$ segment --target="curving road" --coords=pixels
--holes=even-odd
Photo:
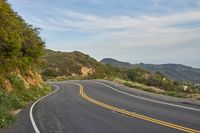
[[[125,89],[116,86],[112,83],[101,81],[93,81],[70,81],[53,83],[56,92],[44,98],[36,103],[32,108],[32,112],[30,113],[30,107],[24,109],[22,113],[20,113],[19,119],[16,124],[7,129],[3,132],[13,133],[11,132],[20,133],[34,132],[49,133],[134,133],[145,133],[154,132],[160,133],[195,132],[200,132],[200,107],[196,105],[189,105],[178,103],[171,103],[158,99],[136,94],[130,89]],[[32,116],[32,122],[30,119]]]

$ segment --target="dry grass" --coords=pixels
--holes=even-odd
[[[147,86],[139,83],[134,82],[121,79],[117,78],[110,78],[106,80],[110,80],[124,85],[129,87],[145,91],[157,94],[161,94],[170,96],[174,97],[185,98],[190,98],[198,100],[200,100],[200,95],[199,93],[191,94],[184,93],[175,91],[166,91],[156,87],[151,86]]]
[[[138,89],[146,91],[151,92],[158,94],[165,94],[165,91],[155,87],[151,86],[146,86],[142,84],[130,81],[128,81],[120,79],[114,79],[113,81],[124,85],[129,86],[129,87]]]

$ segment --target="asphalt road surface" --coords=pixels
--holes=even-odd
[[[200,132],[200,107],[196,105],[190,105],[178,103],[170,103],[158,99],[142,96],[135,94],[131,91],[120,88],[102,81],[70,81],[53,83],[55,90],[55,92],[39,101],[33,105],[23,110],[18,116],[17,122],[1,132],[10,133],[32,133],[36,132],[47,133],[167,133],[190,132]],[[29,110],[32,106],[32,111]]]

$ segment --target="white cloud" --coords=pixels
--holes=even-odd
[[[96,44],[114,45],[116,47],[124,49],[140,47],[167,47],[171,46],[180,45],[183,43],[189,42],[196,39],[200,41],[199,37],[200,35],[200,27],[191,28],[177,27],[173,25],[186,24],[192,22],[200,22],[200,11],[193,11],[176,14],[171,15],[167,16],[143,16],[139,17],[123,16],[115,16],[108,18],[104,17],[100,17],[92,15],[69,11],[67,10],[60,10],[60,9],[55,12],[52,12],[44,18],[33,18],[30,22],[37,26],[38,26],[45,30],[51,30],[56,32],[63,31],[69,31],[67,32],[73,31],[83,33],[90,33],[91,35],[85,43],[92,44]]]
[[[114,16],[109,18],[105,18],[92,15],[75,12],[64,10],[55,10],[57,11],[53,13],[48,15],[48,13],[47,12],[47,17],[39,18],[32,18],[31,22],[32,21],[37,21],[36,25],[38,25],[38,20],[40,20],[39,23],[41,27],[42,25],[45,29],[45,26],[50,25],[54,26],[56,23],[56,28],[57,26],[60,31],[60,28],[65,28],[65,26],[68,26],[75,27],[81,31],[85,29],[88,33],[92,30],[98,31],[114,29],[127,29],[131,30],[138,29],[144,29],[151,30],[149,29],[156,30],[154,29],[164,28],[165,26],[169,26],[174,24],[178,24],[196,21],[200,21],[200,11],[193,11],[167,16],[160,16],[156,17],[148,16],[135,17],[125,16]]]

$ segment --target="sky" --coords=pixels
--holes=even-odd
[[[103,58],[111,58],[132,63],[144,63],[159,64],[170,63],[183,64],[194,67],[200,68],[200,0],[8,0],[14,10],[26,20],[26,22],[36,27],[41,28],[41,36],[46,42],[46,47],[49,49],[61,51],[80,51],[90,55],[95,59],[100,60]]]

